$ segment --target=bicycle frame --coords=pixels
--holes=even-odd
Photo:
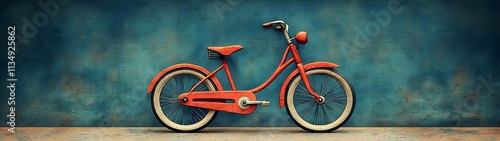
[[[249,90],[249,92],[256,93],[264,89],[271,84],[282,71],[292,63],[295,62],[300,73],[301,77],[304,81],[306,88],[311,96],[313,96],[316,100],[320,98],[320,97],[312,88],[308,80],[299,54],[296,46],[292,43],[290,43],[287,47],[283,56],[280,62],[280,63],[272,75],[263,83],[259,86],[253,89]],[[224,57],[221,57],[221,62],[222,62],[221,66],[220,66],[201,80],[196,84],[192,88],[189,93],[193,92],[199,85],[207,80],[224,68],[228,80],[230,84],[233,91],[237,90],[235,85],[230,71],[226,60]],[[285,61],[291,51],[292,55],[292,56],[289,60]]]

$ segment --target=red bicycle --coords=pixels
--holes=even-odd
[[[282,31],[288,44],[279,65],[269,79],[259,86],[250,90],[237,90],[233,81],[227,62],[225,58],[238,51],[243,49],[242,45],[237,45],[217,47],[213,46],[208,46],[208,58],[213,59],[221,59],[222,65],[211,72],[200,66],[193,64],[177,64],[164,69],[155,76],[148,86],[147,93],[152,93],[152,108],[157,119],[166,127],[177,132],[196,132],[207,126],[216,116],[219,111],[241,114],[250,114],[256,109],[257,105],[270,106],[270,101],[259,101],[254,94],[266,88],[286,67],[295,62],[297,68],[289,74],[281,87],[279,95],[279,105],[281,109],[285,105],[288,114],[296,125],[309,132],[330,132],[339,128],[350,118],[355,106],[355,97],[353,88],[347,80],[334,69],[340,66],[329,62],[315,62],[303,65],[297,48],[291,41],[295,39],[300,44],[307,44],[307,32],[299,32],[291,39],[288,34],[288,25],[280,20],[263,23],[263,27],[275,26],[278,31]],[[224,68],[231,90],[224,90],[219,79],[214,75]],[[290,51],[292,56],[288,59]]]

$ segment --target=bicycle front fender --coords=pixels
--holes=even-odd
[[[156,75],[150,83],[148,87],[146,92],[147,94],[151,93],[155,86],[162,77],[166,74],[174,70],[186,68],[195,70],[206,75],[210,74],[210,71],[200,66],[193,64],[184,63],[180,64],[177,64],[164,69]],[[222,86],[219,80],[214,76],[212,76],[212,77],[208,79],[212,80],[215,85],[219,91],[223,90]]]
[[[299,75],[299,71],[298,68],[297,68],[289,74],[287,78],[285,80],[281,88],[279,98],[279,105],[281,109],[284,106],[285,94],[287,90],[288,86],[290,82],[294,76]],[[309,63],[303,66],[305,71],[313,69],[323,68],[332,69],[340,67],[337,64],[328,62],[311,62],[313,63]]]

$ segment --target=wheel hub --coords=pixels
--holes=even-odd
[[[320,97],[316,99],[316,103],[321,105],[322,104],[325,102],[325,98],[322,96],[320,96]]]

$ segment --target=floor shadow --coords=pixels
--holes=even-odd
[[[297,127],[298,128],[293,128],[287,127],[283,128],[275,127],[269,128],[271,127],[252,127],[248,128],[242,127],[244,128],[230,127],[231,128],[225,127],[209,127],[194,133],[204,134],[215,133],[243,133],[241,132],[249,133],[247,132],[253,133],[251,132],[258,133],[266,132],[271,133],[296,133],[301,134],[299,133],[310,134],[326,134],[324,133],[313,133],[309,132]],[[171,130],[167,129],[148,129],[143,132],[156,133],[163,133],[161,134],[168,133],[191,133],[189,132],[175,132]],[[343,134],[345,133],[349,133],[349,131],[347,130],[337,130],[332,132],[328,132],[328,134],[335,133]]]

